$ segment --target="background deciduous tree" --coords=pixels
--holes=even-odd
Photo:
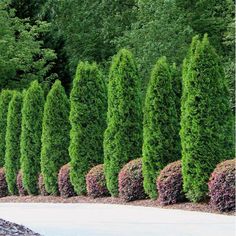
[[[4,1],[0,3],[0,43],[0,72],[1,76],[0,81],[0,88],[22,89],[27,88],[32,81],[37,79],[39,82],[43,83],[51,80],[53,76],[48,74],[48,72],[52,66],[53,61],[56,57],[55,53],[50,49],[42,48],[43,42],[39,39],[39,35],[43,34],[48,31],[48,24],[45,22],[37,22],[32,26],[29,21],[21,19],[15,16],[14,9],[11,9]]]

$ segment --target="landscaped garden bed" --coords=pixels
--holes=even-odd
[[[164,206],[157,201],[149,199],[142,200],[138,200],[127,202],[119,198],[112,197],[94,198],[83,196],[79,196],[68,198],[64,198],[57,196],[21,196],[23,197],[17,196],[7,196],[9,197],[0,198],[0,203],[89,203],[94,204],[92,203],[107,204],[113,204],[130,205],[137,206],[154,207],[166,209],[177,209],[191,211],[196,211],[228,215],[236,215],[235,211],[222,212],[211,207],[207,202],[203,203],[196,203],[186,202],[170,205]]]

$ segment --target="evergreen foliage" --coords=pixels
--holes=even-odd
[[[2,167],[4,166],[5,154],[5,138],[6,134],[7,118],[8,108],[10,101],[12,97],[12,91],[8,90],[4,90],[1,92],[0,99],[0,167]]]
[[[49,93],[48,93],[44,108],[42,135],[41,165],[41,169],[46,189],[48,193],[53,194],[58,194],[58,187],[57,183],[58,173],[61,167],[62,166],[69,161],[69,155],[68,151],[69,143],[69,133],[70,129],[69,116],[69,102],[64,90],[59,80],[57,80],[52,87]]]
[[[73,82],[73,86],[70,97],[71,106],[70,117],[70,121],[71,125],[69,154],[71,159],[70,166],[71,167],[70,176],[71,182],[77,194],[80,195],[86,193],[86,182],[85,177],[90,168],[103,162],[103,134],[106,127],[106,111],[107,107],[106,94],[106,87],[101,73],[96,64],[91,64],[82,62],[78,65],[75,78]]]
[[[142,115],[140,93],[140,79],[137,72],[137,68],[132,54],[127,49],[122,49],[113,59],[112,65],[110,71],[108,90],[108,109],[107,120],[108,126],[104,135],[104,161],[106,181],[108,189],[112,196],[118,196],[118,175],[121,168],[130,160],[139,157],[141,154],[142,140]]]
[[[232,157],[233,153],[233,124],[232,113],[230,107],[230,98],[228,86],[223,70],[220,59],[213,48],[210,44],[206,34],[201,42],[198,37],[194,37],[189,53],[184,63],[183,74],[183,91],[181,107],[181,129],[182,161],[184,190],[188,199],[195,202],[203,200],[206,196],[208,190],[207,185],[210,175],[217,163],[224,159]]]
[[[23,185],[29,194],[38,194],[38,178],[40,171],[40,161],[41,145],[42,123],[43,113],[44,99],[44,95],[43,91],[41,87],[37,81],[33,81],[28,90],[24,94],[22,110],[22,128],[20,146],[21,154],[21,158],[20,163],[23,176]]]
[[[21,123],[21,118],[22,98],[22,94],[18,92],[14,92],[13,96],[9,104],[7,119],[6,140],[5,166],[6,174],[6,179],[8,186],[8,190],[10,194],[15,195],[18,193],[17,186],[17,175],[20,168],[20,145]]]
[[[175,138],[178,136],[179,130],[178,119],[175,104],[176,97],[172,87],[172,82],[170,66],[168,64],[165,57],[161,57],[154,67],[152,72],[147,91],[144,109],[143,146],[143,165],[144,187],[146,193],[148,194],[150,198],[157,198],[156,180],[159,173],[167,164],[180,158],[180,150],[179,139]]]
[[[170,67],[171,73],[171,82],[172,88],[174,92],[175,96],[175,104],[178,120],[180,123],[181,106],[182,87],[182,78],[181,73],[178,69],[175,63],[172,63],[174,64]]]

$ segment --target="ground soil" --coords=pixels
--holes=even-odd
[[[0,203],[10,203],[14,202],[18,203],[22,202],[23,203],[91,203],[110,204],[114,204],[131,205],[138,206],[153,207],[171,209],[178,209],[192,211],[196,211],[228,215],[236,215],[235,211],[225,212],[221,212],[217,210],[212,208],[208,203],[209,202],[201,203],[191,203],[187,202],[170,205],[166,206],[162,206],[158,201],[150,200],[151,199],[142,200],[138,200],[129,202],[125,202],[125,201],[119,198],[108,197],[100,198],[92,198],[84,196],[79,196],[67,198],[63,198],[58,196],[10,196],[6,197],[0,198]]]

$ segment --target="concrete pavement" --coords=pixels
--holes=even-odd
[[[234,236],[236,232],[235,225],[235,216],[229,216],[198,212],[194,212],[178,210],[135,206],[97,204],[86,204],[82,203],[70,204],[36,203],[0,203],[0,218],[20,224],[46,236]]]

